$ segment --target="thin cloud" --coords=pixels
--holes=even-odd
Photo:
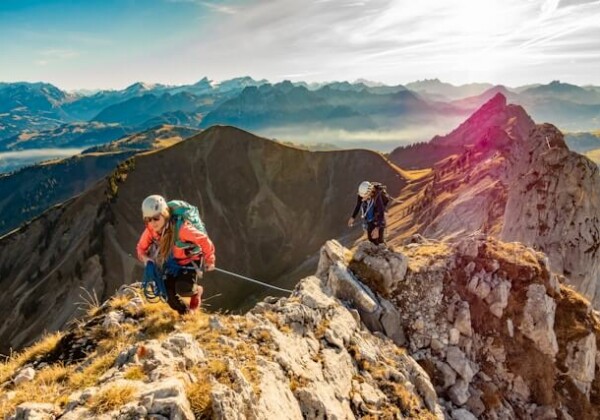
[[[225,14],[229,14],[232,15],[237,13],[238,12],[235,8],[227,6],[215,4],[203,1],[198,2],[198,3],[214,11]]]
[[[74,58],[80,55],[77,51],[64,49],[50,49],[41,52],[41,55],[50,59],[59,60],[64,60]]]
[[[189,3],[194,4],[208,8],[209,10],[228,15],[234,15],[239,11],[233,7],[201,0],[167,0],[167,2],[172,3]]]

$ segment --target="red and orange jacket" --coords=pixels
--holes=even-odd
[[[204,259],[206,265],[215,265],[215,248],[212,242],[207,235],[198,230],[187,221],[181,225],[177,236],[179,240],[188,243],[197,245],[201,248]],[[159,244],[160,234],[154,231],[150,225],[147,225],[139,240],[136,248],[138,259],[144,263],[144,257],[150,257],[148,254],[149,249],[153,243]],[[172,247],[172,255],[181,266],[189,265],[191,261],[198,261],[201,256],[195,255],[191,256],[186,254],[186,250],[175,245]]]

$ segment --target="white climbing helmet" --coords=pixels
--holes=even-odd
[[[142,212],[144,218],[149,217],[153,217],[163,213],[168,208],[166,201],[162,196],[158,195],[149,195],[142,203]]]
[[[368,181],[364,181],[359,185],[358,190],[358,195],[362,197],[363,198],[365,198],[372,192],[373,188],[373,184]]]

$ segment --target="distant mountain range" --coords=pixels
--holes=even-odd
[[[478,83],[456,86],[436,79],[391,86],[365,81],[313,84],[286,81],[272,84],[265,80],[240,77],[216,84],[205,78],[192,85],[171,86],[158,84],[135,83],[122,90],[105,90],[89,95],[65,92],[48,83],[0,83],[0,151],[13,151],[38,148],[82,148],[104,144],[124,136],[165,124],[198,128],[207,128],[216,124],[233,125],[254,131],[266,137],[305,143],[326,143],[343,148],[364,147],[391,150],[399,146],[429,140],[434,134],[446,132],[500,92],[510,103],[525,106],[536,121],[548,121],[569,132],[592,132],[600,128],[600,87],[590,86],[583,87],[556,81],[546,84],[527,85],[514,88]]]

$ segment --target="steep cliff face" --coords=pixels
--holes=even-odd
[[[549,123],[536,128],[527,141],[515,146],[517,158],[507,179],[511,187],[508,194],[503,229],[499,236],[506,241],[518,241],[544,251],[548,256],[553,269],[563,274],[598,307],[600,306],[600,261],[598,257],[600,244],[600,177],[597,165],[585,157],[568,150],[561,132]]]
[[[447,416],[452,418],[525,419],[554,418],[600,418],[600,318],[598,312],[593,311],[589,301],[560,283],[565,278],[551,271],[546,255],[516,243],[504,243],[480,233],[452,242],[431,241],[417,235],[393,251],[362,242],[349,259],[347,250],[332,242],[326,245],[331,277],[352,276],[366,285],[349,293],[367,325],[372,325],[374,317],[380,323],[374,327],[404,346],[429,374]]]
[[[560,132],[551,124],[535,125],[520,106],[507,105],[498,95],[449,135],[432,141],[443,145],[464,145],[464,150],[437,163],[427,175],[407,187],[403,192],[404,203],[390,212],[391,243],[398,243],[415,232],[430,238],[452,238],[471,232],[480,231],[508,241],[518,241],[542,251],[548,255],[552,268],[566,277],[568,283],[573,285],[596,305],[600,307],[600,263],[597,257],[600,244],[600,179],[597,166],[590,160],[568,149]]]
[[[345,223],[354,204],[356,187],[363,179],[379,179],[387,184],[392,194],[397,194],[405,183],[403,174],[377,153],[365,151],[311,152],[281,145],[231,127],[214,127],[193,138],[162,150],[138,156],[124,163],[108,178],[74,199],[49,211],[23,228],[0,240],[0,286],[5,292],[0,295],[0,317],[5,321],[0,328],[0,352],[4,353],[30,342],[45,330],[54,330],[64,325],[77,312],[77,305],[90,293],[106,300],[120,285],[140,280],[142,273],[141,266],[135,259],[135,246],[143,227],[139,205],[147,195],[159,193],[170,199],[183,199],[198,206],[218,251],[218,265],[222,268],[265,281],[292,287],[298,279],[310,272],[311,268],[298,268],[307,258],[316,253],[324,241],[332,237],[343,237],[349,233]],[[265,290],[234,279],[217,275],[205,281],[206,296],[221,294],[210,302],[213,308],[250,308]],[[300,273],[290,279],[285,273],[298,269]],[[354,230],[350,234],[355,239],[361,232]]]

